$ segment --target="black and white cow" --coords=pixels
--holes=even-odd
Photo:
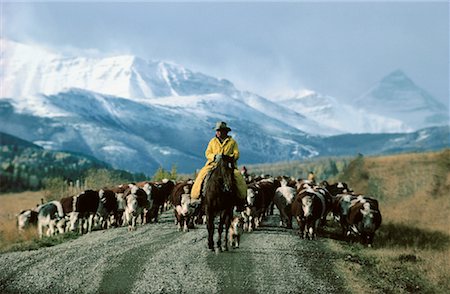
[[[97,209],[97,213],[100,218],[100,226],[103,230],[113,226],[117,225],[119,215],[118,214],[118,202],[115,194],[112,190],[106,189],[101,189],[98,191],[99,199],[99,204]]]
[[[86,190],[77,195],[66,197],[61,199],[60,201],[63,207],[64,213],[69,216],[70,224],[67,229],[74,232],[78,226],[80,234],[84,232],[84,228],[86,226],[87,232],[91,232],[93,227],[93,220],[98,208],[100,199],[98,191],[90,190]]]
[[[64,214],[63,207],[59,201],[52,201],[38,207],[39,212],[38,213],[38,230],[39,238],[42,238],[43,236],[44,229],[47,228],[46,236],[52,236],[58,233],[63,234],[65,231],[65,226],[66,220]]]

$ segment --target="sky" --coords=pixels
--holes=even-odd
[[[172,61],[194,71],[229,80],[240,90],[247,90],[269,98],[279,95],[286,96],[307,89],[350,101],[357,98],[393,70],[401,69],[418,85],[426,90],[440,101],[449,104],[449,1],[358,1],[296,1],[274,2],[246,1],[222,2],[199,1],[157,2],[127,2],[105,1],[92,3],[84,2],[13,2],[0,0],[1,24],[0,32],[1,37],[25,43],[42,45],[58,52],[74,55],[82,54],[107,55],[133,54],[145,59]]]

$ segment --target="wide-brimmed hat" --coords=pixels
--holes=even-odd
[[[217,131],[218,130],[222,130],[231,131],[231,130],[227,125],[225,122],[217,122],[215,128],[213,128]]]

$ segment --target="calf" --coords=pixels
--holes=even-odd
[[[233,247],[234,248],[239,248],[240,243],[240,239],[243,232],[244,219],[242,217],[236,216],[232,218],[231,225],[229,229],[229,246]]]
[[[47,236],[52,236],[58,232],[62,234],[65,230],[65,221],[63,207],[59,201],[52,201],[38,207],[39,212],[38,213],[38,230],[39,238],[43,238],[43,229],[47,227]]]
[[[27,228],[31,227],[32,226],[36,226],[38,221],[38,213],[36,210],[32,209],[27,209],[29,210],[22,210],[17,216],[17,223],[18,229],[19,231],[23,231]]]

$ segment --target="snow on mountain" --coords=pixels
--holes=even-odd
[[[430,94],[418,86],[401,70],[396,70],[385,77],[355,101],[356,106],[367,111],[403,121],[409,127],[416,130],[422,128],[439,125],[449,125],[449,105],[444,105],[438,101]]]
[[[230,94],[235,91],[234,86],[229,81],[208,76],[201,73],[196,73],[173,63],[158,61],[146,61],[135,56],[127,55],[102,58],[74,57],[67,57],[55,54],[38,47],[25,45],[4,39],[0,39],[2,49],[0,63],[3,69],[1,79],[4,86],[0,97],[26,97],[38,93],[46,95],[55,94],[70,88],[78,88],[111,95],[137,100],[165,96],[179,96],[199,94],[221,93]]]
[[[334,133],[387,133],[411,131],[412,129],[407,127],[402,121],[392,118],[388,118],[362,110],[341,102],[333,97],[324,95],[310,91],[306,91],[307,95],[290,98],[277,102],[289,107],[292,110],[331,129],[338,130]]]
[[[187,96],[180,100],[177,96],[149,100],[144,103],[114,96],[101,94],[79,89],[72,89],[53,95],[38,95],[32,99],[40,103],[32,103],[21,109],[16,108],[17,103],[12,99],[0,99],[0,131],[13,134],[51,149],[75,151],[87,154],[109,163],[114,167],[135,171],[150,173],[160,166],[167,168],[176,163],[180,172],[192,172],[204,164],[204,149],[214,132],[212,128],[216,121],[225,119],[233,129],[232,134],[239,143],[243,161],[249,163],[277,161],[315,156],[319,154],[315,147],[316,143],[297,130],[257,111],[242,102],[221,94],[212,94],[200,96]],[[42,105],[47,105],[47,109],[53,109],[58,115],[48,115],[42,111]],[[183,101],[179,105],[170,101]]]
[[[231,82],[191,71],[176,64],[160,61],[146,61],[134,56],[127,55],[101,58],[87,57],[67,57],[38,48],[0,39],[1,90],[0,97],[0,131],[12,134],[50,149],[75,151],[87,154],[109,163],[114,167],[151,174],[160,166],[168,168],[175,163],[180,172],[192,172],[204,164],[204,149],[214,133],[212,128],[217,120],[226,121],[233,130],[231,134],[238,142],[241,153],[240,163],[259,163],[300,159],[325,154],[331,150],[322,136],[343,133],[392,132],[404,132],[412,129],[395,116],[391,118],[343,104],[335,98],[308,91],[273,102],[252,93],[237,90]],[[393,84],[391,92],[381,86],[381,93],[398,93]],[[345,146],[341,144],[340,152],[345,153]],[[378,97],[375,90],[369,97]]]

